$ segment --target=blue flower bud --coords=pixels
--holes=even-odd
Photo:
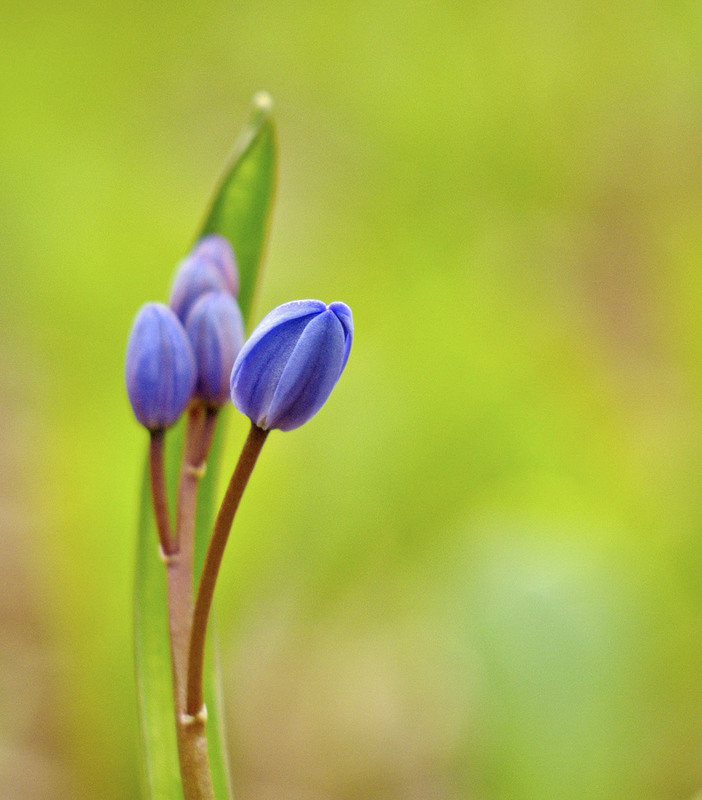
[[[231,395],[233,404],[260,428],[267,430],[275,428],[285,431],[299,427],[311,418],[326,401],[346,364],[352,342],[353,326],[351,310],[344,303],[334,302],[328,305],[318,300],[300,300],[286,303],[271,311],[261,322],[244,345],[235,362],[231,377]]]
[[[236,259],[230,242],[224,237],[218,234],[210,234],[203,237],[198,241],[193,249],[192,254],[217,266],[224,278],[228,289],[234,297],[238,297],[239,287],[239,277]]]
[[[125,372],[128,396],[137,420],[150,430],[160,430],[172,426],[187,406],[195,386],[196,372],[195,362],[190,342],[181,323],[172,310],[159,303],[148,303],[141,308],[133,324],[128,341]]]
[[[173,282],[169,305],[184,325],[193,304],[204,294],[211,292],[229,292],[229,286],[223,273],[215,263],[192,253],[180,262]]]
[[[222,292],[210,293],[201,296],[192,307],[187,319],[186,330],[194,352],[197,370],[196,394],[211,406],[221,407],[229,397],[229,381],[234,361],[244,343],[244,331],[242,317],[237,303],[231,294]]]

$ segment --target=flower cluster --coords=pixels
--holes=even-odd
[[[302,425],[321,409],[346,366],[353,337],[352,311],[343,303],[302,300],[285,303],[267,314],[246,342],[238,302],[239,278],[235,256],[227,239],[215,234],[202,238],[177,268],[168,305],[150,302],[139,310],[128,340],[125,371],[128,396],[137,420],[150,431],[149,468],[154,519],[166,572],[172,675],[176,705],[176,726],[183,779],[190,798],[213,798],[207,763],[203,685],[205,640],[215,585],[232,524],[243,493],[270,429],[289,431]],[[203,474],[219,410],[230,397],[234,405],[251,420],[250,430],[216,516],[196,590],[194,553],[198,483]],[[173,522],[164,462],[164,431],[175,423],[187,407],[188,411]]]
[[[153,432],[171,427],[193,399],[214,410],[229,400],[260,429],[295,429],[315,415],[329,396],[348,360],[353,334],[352,311],[342,302],[324,303],[318,300],[289,301],[268,313],[245,344],[241,312],[236,301],[239,285],[238,271],[232,247],[224,237],[214,234],[202,238],[177,268],[168,306],[148,302],[138,313],[129,338],[125,369],[128,395],[137,421]]]
[[[137,314],[128,342],[125,371],[128,396],[137,420],[151,431],[166,429],[175,423],[192,399],[198,399],[208,407],[219,407],[227,401],[229,376],[235,359],[243,344],[244,334],[242,318],[236,299],[238,288],[238,272],[232,248],[225,238],[213,234],[200,240],[192,251],[178,266],[168,306],[158,303],[147,303]]]

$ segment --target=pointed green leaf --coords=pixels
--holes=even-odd
[[[148,474],[145,470],[140,506],[134,603],[135,661],[145,800],[182,800],[174,720],[167,610],[165,569],[160,559],[151,503]],[[275,187],[276,143],[269,95],[260,92],[254,97],[251,117],[234,150],[200,234],[216,232],[225,236],[232,242],[240,272],[240,306],[246,321],[249,316],[266,237]],[[205,679],[205,698],[208,711],[208,746],[216,800],[231,798],[223,725],[218,669],[216,661],[215,627],[211,622],[210,643]],[[214,518],[216,478],[222,446],[224,424],[229,410],[223,408],[199,494],[196,525],[196,577],[201,569]],[[175,497],[184,427],[180,424],[167,434],[166,466],[169,497]]]
[[[234,248],[240,272],[240,289],[238,301],[244,318],[248,319],[270,218],[270,212],[275,186],[276,161],[277,153],[275,131],[271,115],[272,101],[268,93],[260,92],[253,98],[253,112],[249,123],[235,146],[231,159],[231,167],[226,171],[204,223],[201,236],[208,233],[220,233],[230,240]]]

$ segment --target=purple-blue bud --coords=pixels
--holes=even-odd
[[[193,249],[192,254],[216,265],[225,279],[228,289],[234,297],[238,297],[239,287],[239,278],[237,262],[230,242],[224,237],[218,234],[210,234],[203,237],[198,241]]]
[[[194,352],[197,371],[196,394],[210,406],[221,407],[229,398],[229,381],[235,359],[242,347],[244,340],[244,331],[242,317],[237,303],[231,294],[223,292],[210,293],[201,296],[192,307],[187,319],[186,330]]]
[[[216,264],[198,255],[191,253],[178,266],[172,287],[169,305],[181,321],[185,325],[190,310],[196,301],[203,295],[209,292],[229,292],[229,286],[223,273]]]
[[[347,362],[353,335],[352,312],[344,303],[334,302],[328,305],[318,300],[300,300],[286,303],[271,311],[261,322],[244,345],[235,362],[231,377],[231,395],[233,404],[260,428],[267,430],[276,428],[285,431],[299,427],[317,413],[329,396]]]
[[[190,342],[182,325],[172,310],[160,303],[148,303],[140,309],[133,324],[128,341],[125,370],[127,391],[135,416],[140,423],[152,431],[167,428],[175,423],[189,402],[195,385],[196,373],[195,361]]]

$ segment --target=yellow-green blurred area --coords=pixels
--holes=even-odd
[[[693,800],[702,788],[702,6],[698,1],[636,2],[322,0],[3,3],[0,26],[0,411],[0,798],[137,798],[139,780],[136,705],[132,671],[131,600],[138,493],[146,436],[132,418],[123,384],[123,347],[138,305],[166,297],[173,267],[189,248],[253,92],[264,88],[273,95],[281,149],[278,195],[254,321],[279,302],[306,297],[346,301],[353,309],[357,334],[347,370],[321,414],[298,431],[270,436],[234,527],[218,593],[224,682],[235,796],[241,800]],[[233,468],[247,423],[231,413],[225,465]]]

